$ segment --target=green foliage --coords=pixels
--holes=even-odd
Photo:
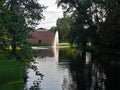
[[[118,12],[120,9],[120,1],[118,0],[58,0],[58,6],[62,6],[65,11],[64,10],[64,14],[71,16],[71,18],[73,22],[70,29],[69,36],[69,41],[70,43],[79,47],[85,48],[88,42],[89,42],[93,43],[91,44],[96,46],[100,45],[112,48],[119,48],[120,44],[120,32],[119,28],[120,24],[119,25],[120,19],[120,13]]]
[[[26,24],[30,26],[30,27],[34,25],[38,24],[38,23],[42,18],[43,14],[42,16],[43,9],[44,7],[39,4],[37,0],[10,0],[8,1],[6,0],[4,4],[6,5],[4,5],[6,9],[7,10],[14,11],[12,12],[19,13],[23,18],[24,16],[25,24]]]
[[[3,0],[5,1],[1,1],[0,6],[0,11],[1,9],[0,16],[0,43],[1,45],[0,50],[5,51],[7,51],[7,49],[10,45],[12,48],[12,54],[17,57],[20,52],[26,51],[27,52],[23,54],[26,54],[26,58],[28,57],[28,53],[30,56],[30,52],[28,52],[30,48],[26,46],[29,44],[27,44],[27,40],[29,37],[30,36],[29,33],[39,22],[42,18],[43,16],[42,14],[44,7],[40,5],[37,1],[38,0]],[[16,49],[17,49],[18,46],[20,48],[18,52]],[[9,50],[8,50],[9,52],[11,51]]]
[[[70,26],[71,22],[70,17],[63,17],[65,18],[58,19],[57,22],[57,30],[59,31],[59,35],[60,41],[67,41],[67,36],[70,29],[71,25]]]
[[[61,55],[59,55],[61,59],[70,60],[76,58],[77,56],[81,56],[82,55],[82,51],[78,50],[77,50],[74,48],[62,48],[61,50],[60,48],[59,54]]]
[[[59,46],[69,46],[71,45],[67,42],[61,42],[60,41]]]
[[[120,9],[120,1],[118,0],[109,0],[108,3],[107,1],[105,6],[106,12],[106,20],[102,25],[100,29],[101,29],[100,31],[101,41],[102,41],[101,43],[103,47],[118,49],[120,49],[120,11],[119,13]]]
[[[68,32],[69,32],[71,26],[71,22],[72,22],[70,18],[71,17],[65,16],[67,17],[59,18],[58,18],[57,22],[56,27],[53,27],[49,30],[55,32],[55,31],[59,31],[59,38],[60,42],[65,41],[67,41]]]
[[[55,27],[51,27],[50,30],[51,31],[55,33],[57,31],[57,27],[53,26]]]
[[[97,44],[96,40],[97,42],[99,38],[99,36],[97,36],[98,23],[97,22],[94,15],[94,19],[92,18],[93,16],[93,14],[97,13],[95,11],[94,13],[95,9],[91,9],[94,7],[91,1],[87,0],[80,1],[78,0],[70,0],[72,1],[66,0],[59,0],[58,2],[58,6],[61,5],[62,5],[64,9],[66,9],[66,13],[71,13],[71,18],[73,22],[72,23],[69,34],[68,39],[70,40],[68,40],[71,44],[75,45],[79,48],[80,47],[85,48],[87,43],[90,42],[94,44]],[[64,8],[65,6],[66,8]]]

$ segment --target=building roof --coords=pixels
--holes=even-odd
[[[37,28],[36,31],[49,31],[45,28],[44,28],[40,27],[42,28]]]

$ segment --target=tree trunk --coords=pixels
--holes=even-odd
[[[16,44],[14,43],[12,43],[12,53],[15,54],[16,52]]]

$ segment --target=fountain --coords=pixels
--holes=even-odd
[[[58,47],[59,42],[59,38],[58,31],[56,31],[54,38],[53,46],[55,49],[57,45]]]
[[[59,35],[57,30],[54,37],[53,48],[53,50],[56,62],[58,62],[58,61],[59,56],[58,58],[59,51],[58,53],[59,49],[58,47],[59,43]]]

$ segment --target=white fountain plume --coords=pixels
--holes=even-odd
[[[54,52],[54,57],[56,62],[60,61],[59,60],[59,48],[53,48]]]
[[[56,46],[60,45],[59,44],[59,35],[57,30],[54,37],[53,47],[56,48]]]
[[[53,48],[55,59],[55,61],[58,62],[59,56],[59,47],[58,49],[59,41],[59,35],[57,30],[54,37]]]

